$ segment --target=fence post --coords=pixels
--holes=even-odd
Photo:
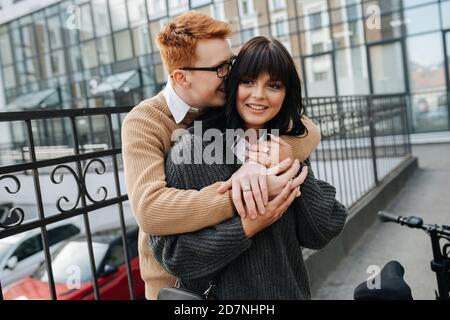
[[[373,167],[374,173],[374,177],[376,186],[380,185],[379,184],[377,165],[376,158],[376,152],[375,139],[376,131],[374,121],[373,99],[373,95],[369,95],[367,96],[368,116],[370,132],[371,150]]]

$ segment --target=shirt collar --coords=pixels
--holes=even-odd
[[[169,109],[173,116],[176,123],[179,124],[185,118],[187,113],[190,111],[191,107],[184,101],[179,97],[173,88],[170,79],[167,82],[167,83],[163,92],[167,102]]]

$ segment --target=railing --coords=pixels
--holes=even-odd
[[[20,121],[25,123],[28,158],[30,160],[23,163],[9,165],[0,167],[0,182],[9,184],[3,187],[9,195],[17,194],[21,191],[23,175],[18,177],[17,173],[31,171],[38,215],[37,219],[29,219],[25,221],[25,210],[19,207],[9,208],[9,224],[0,224],[0,239],[19,234],[36,228],[40,228],[42,239],[42,246],[44,253],[51,299],[57,298],[52,268],[47,226],[54,223],[82,215],[88,250],[88,255],[94,295],[96,299],[100,299],[96,261],[95,263],[90,223],[88,213],[105,207],[118,206],[120,225],[122,232],[122,243],[124,251],[129,290],[131,299],[135,298],[126,228],[124,216],[123,204],[128,198],[119,182],[118,157],[121,153],[120,142],[116,133],[119,130],[114,130],[112,117],[127,113],[132,107],[113,108],[82,109],[47,111],[21,112],[0,113],[0,122]],[[71,131],[73,155],[68,155],[41,160],[37,159],[33,121],[38,121],[42,119],[62,119],[69,119]],[[108,149],[81,153],[80,148],[77,121],[80,117],[93,117],[99,115],[105,117]],[[76,187],[71,190],[72,194],[53,199],[56,206],[55,212],[48,213],[44,209],[42,175],[42,169],[52,172],[45,178],[50,178],[52,184],[62,184],[64,171],[69,173],[76,182]],[[107,170],[104,158],[109,158],[111,163],[115,189],[114,196],[108,197],[109,190],[103,186],[96,190],[103,192],[103,198],[95,199],[87,188],[86,180],[91,169],[98,175],[103,175]],[[58,179],[55,175],[60,175]],[[0,289],[0,299],[2,294]]]
[[[311,158],[313,168],[317,177],[329,182],[337,188],[337,198],[349,208],[380,183],[383,178],[411,155],[411,147],[407,121],[407,110],[406,97],[402,95],[386,95],[382,96],[348,96],[305,99],[306,112],[315,123],[319,125],[322,135],[322,142]]]
[[[123,173],[121,169],[120,126],[121,121],[131,107],[108,108],[0,113],[0,123],[20,123],[24,125],[26,146],[22,145],[11,152],[18,152],[22,155],[17,161],[0,166],[0,204],[4,202],[3,216],[7,211],[7,217],[0,217],[0,240],[35,229],[40,231],[49,289],[51,299],[58,299],[52,264],[52,250],[49,246],[49,226],[57,222],[81,217],[86,239],[93,298],[101,299],[100,289],[105,284],[99,284],[98,268],[93,246],[91,223],[95,211],[107,208],[109,213],[101,213],[101,222],[112,220],[110,208],[118,209],[120,230],[127,277],[127,287],[130,299],[141,298],[135,294],[135,278],[133,274],[125,215],[125,211],[131,211],[123,182]],[[407,125],[405,96],[354,96],[305,99],[307,113],[319,126],[322,133],[322,142],[311,158],[313,169],[317,177],[336,185],[338,199],[350,207],[376,186],[389,173],[410,156],[411,151]],[[43,119],[66,122],[69,131],[64,139],[70,143],[65,148],[35,145],[36,134],[35,123]],[[100,117],[104,120],[103,140],[79,142],[79,118]],[[32,193],[34,198],[28,201],[37,208],[37,216],[32,217],[33,208],[28,210],[21,205],[13,206],[24,201],[26,192]],[[101,184],[101,177],[109,174],[110,182],[97,189],[97,197],[90,192],[93,184]],[[63,181],[64,172],[69,174],[75,182],[76,188]],[[2,279],[0,273],[0,299],[3,299],[1,284]]]

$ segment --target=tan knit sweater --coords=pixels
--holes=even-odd
[[[130,112],[124,120],[122,128],[122,141],[125,182],[130,202],[136,219],[140,229],[139,238],[139,252],[141,276],[145,283],[147,299],[155,299],[161,287],[175,285],[176,278],[163,269],[153,256],[148,246],[146,233],[160,236],[191,232],[221,223],[235,215],[230,192],[218,195],[217,190],[221,181],[200,190],[182,190],[166,187],[164,159],[172,144],[171,137],[173,131],[180,128],[184,128],[197,115],[189,112],[184,121],[176,124],[162,92],[154,97],[143,101]],[[301,160],[305,160],[317,146],[320,141],[320,132],[316,125],[304,116],[302,120],[310,132],[306,137],[283,136],[283,139],[293,147],[294,157]]]

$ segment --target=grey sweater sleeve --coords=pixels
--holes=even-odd
[[[314,174],[308,161],[308,175],[301,187],[301,196],[294,201],[294,207],[296,212],[297,226],[297,236],[302,246],[308,248],[317,250],[324,247],[334,238],[339,235],[343,228],[348,214],[347,209],[339,202],[335,199],[336,189],[329,184],[323,181],[315,179]]]
[[[189,279],[193,279],[212,275],[213,274],[225,267],[251,246],[251,240],[247,238],[243,231],[241,221],[239,217],[235,217],[213,227],[203,229],[196,232],[181,234],[174,236],[149,236],[149,244],[155,257],[168,272],[178,277]]]
[[[148,243],[154,256],[168,272],[178,277],[186,279],[193,279],[208,276],[222,269],[250,247],[251,241],[244,233],[240,217],[234,217],[217,225],[189,233],[185,233],[171,236],[149,236]],[[221,178],[225,178],[223,168],[218,165],[183,163],[176,164],[172,157],[173,154],[179,154],[183,149],[188,151],[190,146],[192,160],[195,152],[203,152],[197,149],[202,143],[194,144],[195,137],[191,135],[184,135],[172,149],[166,161],[166,179],[169,186],[181,189],[198,189],[217,181]]]

